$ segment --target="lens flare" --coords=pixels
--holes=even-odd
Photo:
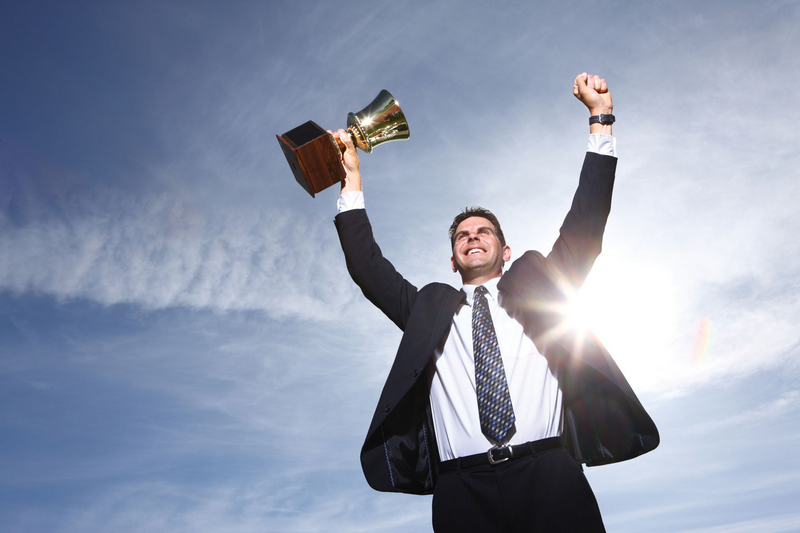
[[[694,338],[691,355],[691,362],[692,366],[697,367],[701,364],[708,350],[711,338],[711,334],[712,328],[710,319],[707,317],[702,317],[699,322]]]

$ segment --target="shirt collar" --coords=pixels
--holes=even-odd
[[[487,297],[497,301],[498,293],[497,285],[501,277],[496,277],[482,284],[487,290]],[[466,295],[467,305],[472,306],[474,292],[478,285],[472,285],[466,284],[462,286],[462,288]]]

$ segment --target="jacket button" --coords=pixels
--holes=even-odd
[[[385,408],[385,412],[389,412],[391,408],[390,409],[390,405],[387,404]]]
[[[419,372],[416,368],[413,372],[413,377],[417,377],[419,373]]]

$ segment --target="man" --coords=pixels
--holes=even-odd
[[[503,273],[503,266],[512,256],[495,215],[481,208],[468,209],[454,220],[450,231],[453,271],[461,274],[462,290],[436,283],[418,289],[404,279],[384,257],[374,240],[364,204],[358,157],[350,139],[341,129],[336,133],[346,145],[343,162],[346,173],[336,223],[349,272],[367,298],[405,332],[361,451],[362,468],[370,485],[377,490],[427,494],[433,492],[433,523],[435,531],[604,531],[599,509],[582,471],[581,462],[591,466],[625,460],[654,449],[659,443],[658,431],[608,353],[592,335],[573,335],[564,328],[561,312],[570,295],[581,286],[600,250],[610,203],[616,165],[615,142],[612,136],[613,104],[605,79],[583,73],[576,78],[572,92],[590,111],[590,140],[574,201],[549,256],[529,250]]]

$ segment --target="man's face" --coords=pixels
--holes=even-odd
[[[501,274],[503,262],[510,260],[511,252],[510,247],[502,245],[491,222],[483,217],[470,217],[461,222],[456,229],[452,260],[451,261],[454,272],[459,272],[464,283],[484,282]]]

